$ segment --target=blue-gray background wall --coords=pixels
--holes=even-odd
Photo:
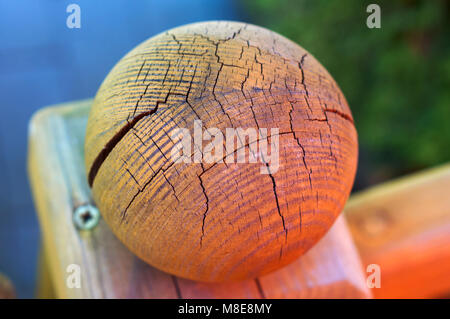
[[[231,0],[174,0],[152,1],[111,0],[107,1],[79,0],[66,1],[56,0],[0,0],[0,220],[0,273],[4,273],[13,281],[19,297],[33,297],[36,273],[36,264],[40,237],[39,228],[27,178],[26,168],[27,128],[31,115],[41,107],[62,102],[93,97],[102,80],[117,61],[132,48],[149,37],[167,29],[191,22],[220,19],[235,20],[245,20],[240,14],[238,4]],[[73,2],[81,7],[81,29],[69,29],[66,25],[66,7]]]

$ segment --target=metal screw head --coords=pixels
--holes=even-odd
[[[97,208],[90,204],[85,204],[87,205],[82,205],[76,208],[73,215],[73,222],[78,229],[83,230],[89,230],[93,228],[97,225],[100,218],[100,214]]]

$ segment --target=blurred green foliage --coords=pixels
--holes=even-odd
[[[360,160],[359,182],[361,186],[441,163],[450,161],[450,13],[450,1],[429,0],[425,1],[405,1],[317,0],[302,1],[286,0],[245,0],[245,6],[252,22],[278,32],[296,42],[313,54],[328,70],[339,84],[352,110],[358,132],[361,153]],[[381,8],[381,29],[369,29],[365,23],[370,14],[365,11],[370,3],[377,3]]]

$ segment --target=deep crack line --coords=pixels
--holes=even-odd
[[[283,229],[284,230],[286,235],[285,239],[287,243],[287,239],[288,231],[285,226],[285,222],[284,217],[281,213],[280,207],[279,205],[278,196],[276,190],[276,185],[275,180],[272,174],[271,174],[269,165],[261,154],[263,162],[264,162],[266,167],[268,171],[268,175],[269,175],[272,181],[273,187],[273,191],[275,196],[278,213],[282,221]],[[256,118],[256,115],[253,109],[254,101],[253,103],[253,99],[250,95],[250,102],[251,100],[250,108],[254,118],[254,120],[259,132],[261,132],[259,124]]]
[[[285,226],[285,222],[284,217],[281,213],[278,197],[276,188],[276,184],[275,180],[273,176],[270,172],[269,164],[267,163],[266,162],[266,166],[269,173],[268,174],[271,179],[273,187],[273,191],[275,196],[276,204],[278,212],[279,215],[282,221],[283,228],[285,232],[286,237],[286,241],[287,243],[287,239],[288,231]]]
[[[306,86],[305,81],[305,76],[303,68],[304,59],[306,58],[307,54],[306,52],[301,58],[300,63],[299,61],[298,66],[301,72],[302,78],[301,84],[302,84],[305,90],[306,94],[306,95],[309,99],[309,93]]]
[[[298,138],[293,127],[292,121],[293,121],[292,117],[293,107],[292,103],[290,103],[291,108],[289,112],[290,123],[290,127],[294,138],[297,142],[298,145],[301,149],[303,154],[302,159],[303,159],[303,163],[308,174],[309,182],[311,190],[312,190],[311,170],[309,169],[307,164],[306,161],[306,154],[305,150],[303,146],[300,142],[299,137]]]
[[[92,165],[88,175],[88,182],[90,187],[92,187],[95,178],[101,166],[113,149],[128,132],[130,130],[135,126],[138,121],[144,117],[155,113],[158,107],[158,103],[153,110],[139,114],[138,116],[134,117],[132,121],[127,121],[127,124],[122,127],[105,145],[98,155],[95,159]]]
[[[111,152],[114,148],[122,139],[141,119],[145,117],[153,114],[157,112],[160,103],[164,103],[163,104],[167,103],[169,97],[172,92],[169,91],[164,100],[157,101],[155,106],[152,110],[145,112],[141,113],[135,117],[130,121],[127,120],[127,124],[122,127],[105,145],[95,159],[92,165],[88,175],[88,182],[90,187],[92,187],[95,178],[101,166]]]
[[[198,176],[200,182],[200,186],[202,189],[205,199],[206,208],[203,214],[202,225],[202,234],[200,238],[200,247],[202,247],[202,243],[205,232],[205,223],[209,208],[209,199],[207,195],[206,190],[203,184],[203,181],[201,177],[202,175],[205,171],[203,164],[201,162],[202,174],[201,172]]]
[[[354,124],[353,118],[349,115],[335,109],[333,109],[325,108],[324,110],[325,114],[326,112],[333,113],[348,121],[353,124]]]

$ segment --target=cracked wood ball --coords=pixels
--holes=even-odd
[[[302,47],[279,35],[261,27],[236,22],[206,22],[179,27],[153,37],[139,45],[120,60],[103,82],[95,98],[88,122],[85,144],[85,163],[94,198],[104,219],[119,239],[136,255],[158,269],[189,279],[213,282],[253,278],[275,270],[293,261],[314,245],[329,229],[343,208],[351,190],[357,163],[357,137],[350,109],[338,86],[322,65]],[[193,134],[193,120],[201,120],[204,128],[218,128],[224,135],[227,128],[279,128],[279,169],[269,174],[261,174],[261,163],[175,163],[170,156],[175,143],[169,132],[177,128],[187,128]]]

